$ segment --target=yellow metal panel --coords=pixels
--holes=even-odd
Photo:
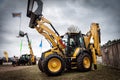
[[[63,57],[65,57],[61,52],[59,49],[60,48],[55,47],[53,48],[48,52],[45,53],[45,58],[50,55],[56,53]]]
[[[94,65],[95,64],[97,64],[97,58],[95,53],[95,49],[92,45],[90,46],[92,53],[92,57]]]
[[[50,52],[46,52],[45,54],[45,58],[51,54],[53,54],[53,52],[51,50]]]
[[[86,36],[84,36],[84,39],[86,48],[88,48],[89,42],[90,44],[90,37]]]
[[[74,52],[73,57],[75,57],[79,54],[80,50],[79,46],[77,49],[76,47],[76,50]]]
[[[94,42],[94,47],[97,52],[98,55],[101,56],[101,52],[100,47],[99,38],[100,34],[99,36],[98,32],[100,29],[98,24],[96,23],[92,23],[91,28],[91,32]]]

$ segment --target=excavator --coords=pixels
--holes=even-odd
[[[36,55],[35,57],[32,49],[31,43],[29,39],[28,34],[23,32],[24,31],[19,31],[19,36],[17,37],[22,37],[26,36],[28,44],[30,50],[30,54],[25,54],[21,55],[20,59],[17,60],[17,63],[18,65],[23,64],[24,65],[26,64],[33,65],[31,64],[35,65],[36,63]]]
[[[90,27],[90,30],[86,33],[88,34],[82,34],[80,30],[80,32],[74,32],[72,33],[68,32],[61,36],[60,35],[49,20],[48,20],[42,15],[42,11],[43,3],[41,0],[28,0],[27,13],[27,17],[29,17],[30,18],[29,27],[33,29],[36,29],[37,32],[44,36],[46,40],[50,42],[52,44],[52,48],[50,50],[43,52],[40,58],[38,64],[38,68],[39,66],[40,71],[45,73],[49,76],[54,76],[59,75],[65,71],[66,70],[76,69],[79,71],[90,71],[92,67],[92,64],[94,67],[92,68],[97,69],[97,56],[101,56],[100,43],[101,43],[100,34],[100,28],[98,23],[92,23]],[[38,7],[37,8],[34,12],[33,9],[33,8],[35,4],[36,1]],[[93,41],[93,43],[91,43],[91,38]]]

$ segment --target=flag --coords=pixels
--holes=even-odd
[[[42,48],[42,39],[39,46],[40,47]]]
[[[4,58],[5,56],[7,63],[8,61],[8,54],[5,50],[4,53]]]
[[[32,40],[30,40],[29,42],[31,45],[32,41]]]
[[[22,41],[21,39],[20,46],[20,51],[22,51]]]
[[[21,13],[12,13],[12,16],[15,17],[21,17]]]
[[[50,43],[50,47],[52,47],[52,43]]]

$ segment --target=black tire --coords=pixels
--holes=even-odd
[[[92,59],[89,53],[85,52],[82,53],[81,52],[77,59],[77,67],[78,71],[87,71],[91,70],[92,64]],[[85,59],[86,57],[90,62],[89,61],[89,66],[86,68],[83,60]]]
[[[44,72],[42,65],[42,62],[41,57],[38,62],[38,66],[40,71],[43,72]]]
[[[32,65],[31,57],[28,61],[29,66]]]
[[[3,61],[0,61],[0,65],[3,65]]]
[[[21,64],[19,60],[18,59],[17,63],[19,67],[20,65]]]
[[[66,67],[67,71],[70,71],[71,69],[71,60],[70,59],[66,59]]]
[[[59,75],[64,71],[65,67],[65,63],[64,59],[60,56],[56,54],[52,54],[50,55],[46,58],[44,59],[43,64],[44,72],[49,76],[54,76]],[[53,60],[51,59],[55,59],[60,61],[61,66],[59,70],[55,72],[51,71],[48,66],[50,60]],[[57,65],[59,65],[58,63]]]
[[[97,70],[97,66],[98,65],[94,64],[94,69]]]
[[[32,65],[36,65],[36,62],[32,62]]]
[[[36,61],[35,59],[33,63],[32,61],[32,65],[36,65]]]
[[[66,65],[67,72],[68,71],[72,70],[71,69],[71,65]]]
[[[34,62],[32,62],[32,65],[36,65],[36,56],[34,56]]]

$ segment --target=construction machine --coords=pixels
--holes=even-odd
[[[32,65],[31,64],[35,65],[36,63],[36,57],[33,52],[30,40],[29,39],[28,34],[23,32],[24,31],[19,31],[19,37],[23,37],[26,36],[28,44],[30,50],[30,54],[24,54],[20,56],[20,60],[19,58],[17,62],[18,65],[23,64],[23,65],[28,64]]]
[[[100,47],[100,28],[98,23],[92,23],[90,27],[90,32],[89,30],[87,34],[82,34],[81,32],[75,33],[73,33],[67,32],[65,35],[61,36],[60,35],[56,30],[50,21],[48,21],[44,16],[43,18],[42,11],[43,2],[40,0],[28,0],[27,13],[27,17],[31,18],[30,19],[29,27],[37,30],[38,32],[39,33],[45,37],[47,41],[48,41],[52,44],[52,48],[50,50],[43,52],[39,60],[38,65],[38,66],[40,70],[48,75],[53,75],[51,76],[59,75],[66,70],[75,69],[76,69],[79,71],[87,71],[91,70],[92,64],[94,64],[94,69],[97,69],[97,56],[101,56]],[[38,8],[33,12],[34,3],[36,2],[38,6]],[[93,39],[93,43],[90,42],[91,39]],[[46,24],[50,25],[49,28]],[[51,29],[50,27],[51,25]]]

